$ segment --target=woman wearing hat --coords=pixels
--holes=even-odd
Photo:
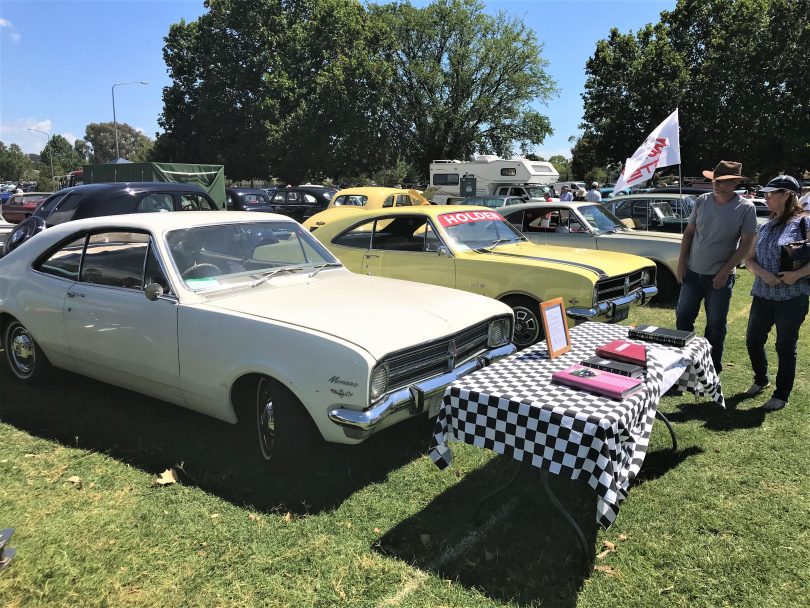
[[[780,272],[780,254],[782,245],[803,239],[801,226],[803,222],[806,233],[810,233],[810,218],[803,211],[798,202],[799,184],[793,177],[781,175],[771,180],[764,189],[770,214],[769,222],[760,227],[755,244],[746,261],[746,267],[756,276],[751,293],[753,297],[746,338],[747,347],[754,374],[754,383],[745,394],[750,397],[759,394],[770,385],[765,345],[772,327],[776,324],[776,346],[778,365],[775,390],[772,397],[762,407],[768,411],[781,410],[787,403],[794,383],[797,357],[797,345],[800,328],[808,312],[808,302],[810,294],[810,263],[795,271]]]

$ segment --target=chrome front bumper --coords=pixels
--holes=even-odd
[[[354,439],[361,439],[371,435],[379,424],[392,414],[408,409],[411,416],[424,413],[426,405],[431,398],[441,395],[450,384],[463,377],[486,366],[499,359],[516,352],[516,348],[512,343],[483,352],[446,373],[394,391],[366,410],[356,410],[340,407],[330,410],[328,416],[334,422],[342,426],[346,435]]]
[[[628,294],[608,301],[599,303],[590,308],[578,307],[571,307],[566,309],[567,315],[575,319],[584,320],[592,320],[596,318],[604,316],[608,321],[616,319],[618,311],[628,308],[632,304],[637,301],[642,305],[646,303],[651,298],[658,293],[657,286],[652,286],[644,287]]]

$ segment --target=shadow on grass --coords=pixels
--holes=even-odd
[[[739,393],[726,399],[726,408],[724,409],[715,404],[701,403],[682,403],[677,406],[679,411],[666,414],[670,422],[685,422],[695,420],[703,420],[705,428],[716,431],[729,431],[754,428],[761,426],[765,418],[765,412],[760,408],[738,410],[739,404],[756,401]]]
[[[270,472],[254,457],[247,456],[249,448],[240,444],[236,427],[174,405],[56,369],[50,388],[39,388],[18,384],[4,370],[0,375],[0,419],[32,435],[82,449],[100,452],[152,474],[158,474],[169,467],[176,467],[183,483],[197,487],[239,505],[248,505],[259,511],[289,510],[296,514],[315,513],[334,508],[362,487],[384,479],[388,473],[426,453],[432,433],[424,420],[407,421],[380,433],[358,446],[324,445],[322,457],[312,472],[299,475],[282,475]]]
[[[633,483],[635,485],[658,479],[664,475],[669,471],[675,468],[688,458],[704,452],[704,450],[696,446],[691,447],[674,451],[670,449],[659,450],[647,454],[645,458],[642,466]],[[632,493],[632,485],[630,490]],[[671,421],[671,416],[668,416]]]
[[[475,510],[481,498],[512,475],[519,463],[507,457],[499,457],[465,476],[463,480],[438,496],[423,510],[398,524],[373,545],[373,550],[402,560],[416,567],[480,592],[496,600],[526,604],[561,607],[575,607],[578,592],[591,571],[597,531],[596,514],[596,494],[586,484],[548,475],[549,486],[583,531],[589,550],[589,555],[583,555],[573,530],[551,503],[543,490],[538,469],[529,468],[504,492],[486,502],[481,526],[474,523]]]

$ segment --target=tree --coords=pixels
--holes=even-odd
[[[53,166],[55,175],[62,175],[83,165],[84,159],[63,136],[59,134],[52,136],[40,154],[40,168],[50,176],[51,158],[53,159]]]
[[[652,128],[678,106],[680,113],[683,172],[693,175],[716,164],[721,158],[740,160],[753,178],[760,172],[764,178],[785,170],[796,174],[810,166],[810,66],[810,0],[679,0],[674,10],[662,12],[660,22],[643,28],[637,33],[622,34],[613,29],[607,40],[599,41],[595,54],[588,60],[583,127],[591,139],[595,164],[623,162],[637,147]]]
[[[387,124],[402,156],[425,173],[431,160],[439,158],[465,158],[473,152],[493,152],[509,156],[517,143],[526,152],[529,146],[541,143],[552,131],[547,118],[531,108],[530,103],[547,100],[554,93],[554,83],[545,71],[546,64],[534,32],[525,27],[520,20],[509,18],[502,12],[493,18],[483,12],[484,4],[478,0],[437,0],[420,10],[408,2],[370,7],[372,14],[383,20],[389,32],[387,57],[393,66],[395,76],[389,85],[390,101],[387,106]]]
[[[17,182],[22,180],[31,178],[33,170],[33,164],[29,157],[25,154],[17,144],[12,143],[8,147],[0,140],[0,178]]]
[[[113,122],[105,122],[101,123],[91,123],[86,126],[84,139],[92,145],[93,153],[93,163],[108,163],[116,159],[115,136],[115,126]],[[117,123],[118,145],[121,158],[136,162],[143,162],[147,160],[154,144],[153,140],[126,123]],[[75,147],[78,153],[84,156],[84,148]],[[77,144],[85,144],[83,140],[77,140]]]
[[[571,179],[571,167],[570,169],[571,160],[561,155],[552,155],[548,160],[554,167],[560,175],[560,180],[567,181]]]

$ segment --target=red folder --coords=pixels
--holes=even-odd
[[[646,346],[637,344],[624,340],[616,340],[597,348],[596,353],[603,357],[636,364],[646,367],[647,363],[646,350]]]
[[[564,385],[620,400],[639,389],[643,384],[642,380],[580,365],[576,365],[565,370],[554,372],[552,376],[552,382]]]

